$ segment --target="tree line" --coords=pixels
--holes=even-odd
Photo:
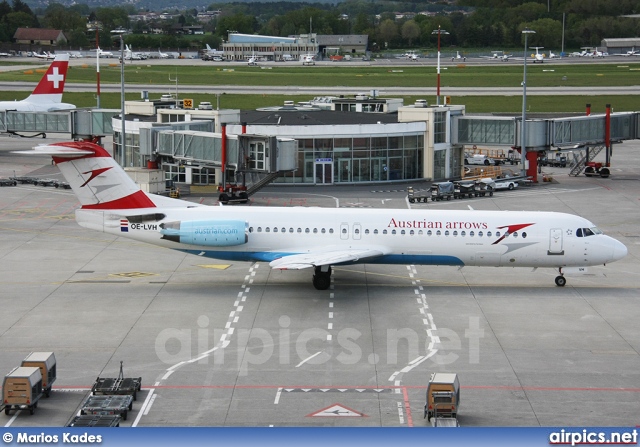
[[[33,11],[21,0],[13,0],[12,5],[5,0],[0,3],[0,41],[9,42],[18,27],[43,27],[64,30],[72,48],[87,48],[95,42],[94,31],[88,30],[87,23],[100,23],[99,38],[102,47],[109,48],[112,39],[111,30],[122,26],[135,32],[125,37],[125,42],[137,48],[154,48],[201,47],[207,44],[217,47],[227,39],[230,31],[249,34],[260,34],[284,37],[312,32],[319,34],[365,34],[369,36],[370,50],[377,51],[410,48],[434,48],[438,39],[434,31],[440,28],[448,33],[440,35],[442,46],[502,49],[522,47],[522,29],[527,27],[537,32],[528,39],[530,45],[559,50],[564,30],[565,49],[586,46],[598,46],[603,38],[637,37],[640,33],[640,19],[622,16],[640,13],[640,2],[636,0],[533,0],[524,3],[520,0],[459,0],[454,4],[421,0],[406,2],[379,0],[347,0],[338,4],[281,2],[213,3],[207,9],[222,11],[221,15],[204,25],[207,35],[187,38],[179,35],[179,25],[196,24],[196,10],[173,11],[175,19],[152,22],[129,22],[129,15],[140,13],[132,6],[91,8],[84,3],[67,7],[57,3],[50,3],[46,8]],[[164,34],[152,35],[150,29],[160,29]]]

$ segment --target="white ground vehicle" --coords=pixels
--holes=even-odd
[[[464,161],[465,165],[483,165],[487,166],[492,165],[499,165],[501,162],[485,155],[481,154],[475,154],[473,155],[466,155]]]
[[[518,187],[518,183],[516,180],[508,178],[496,178],[495,180],[494,178],[495,185],[495,189],[505,189],[512,190]]]

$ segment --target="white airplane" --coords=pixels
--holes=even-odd
[[[49,52],[39,53],[35,52],[34,51],[33,56],[41,59],[50,60],[54,60],[56,56],[53,54]]]
[[[508,61],[511,56],[512,58],[512,54],[506,54],[503,50],[502,52],[498,51],[493,51],[491,56],[481,56],[481,57],[488,59],[504,61]]]
[[[596,47],[594,51],[590,54],[590,56],[595,58],[596,57],[603,58],[608,54],[606,54],[603,52],[599,51],[597,47]]]
[[[459,60],[461,60],[466,61],[466,57],[460,55],[459,51],[457,51],[455,56],[451,58],[452,61]]]
[[[211,48],[209,44],[206,44],[206,49],[203,50],[203,53],[206,54],[213,56],[222,56],[224,55],[224,51]]]
[[[159,48],[158,51],[159,58],[163,59],[167,59],[169,58],[169,54],[167,53],[163,53]]]
[[[30,96],[23,100],[19,101],[0,101],[0,111],[17,111],[21,112],[32,111],[43,111],[41,112],[76,109],[75,105],[61,102],[65,84],[68,66],[69,54],[59,54],[51,64]]]
[[[133,52],[129,46],[125,44],[125,52],[124,56],[125,60],[142,60],[147,58],[142,54],[137,52]]]
[[[77,223],[83,227],[204,257],[233,261],[266,262],[274,269],[287,270],[314,269],[313,284],[316,289],[325,290],[331,286],[332,266],[367,263],[431,265],[554,268],[559,274],[554,281],[558,287],[566,284],[565,273],[583,273],[586,267],[613,262],[627,256],[627,247],[615,239],[605,235],[590,221],[574,215],[554,212],[457,210],[371,209],[283,207],[261,207],[209,206],[144,192],[102,147],[84,140],[37,146],[34,150],[17,153],[51,156],[82,205],[75,213]]]
[[[543,47],[530,47],[530,49],[535,49],[536,51],[536,53],[531,56],[533,59],[533,63],[539,62],[542,63],[544,62],[545,55],[544,53],[540,53],[539,50],[545,48]]]
[[[554,53],[551,51],[550,50],[548,58],[551,59],[558,58],[558,55]]]
[[[97,51],[98,57],[105,58],[110,58],[114,57],[113,53],[108,51],[105,51],[98,47],[96,51]]]
[[[301,55],[300,58],[302,62],[303,65],[315,65],[315,55],[311,54],[307,54],[305,55]]]
[[[256,66],[258,65],[257,60],[258,60],[256,56],[254,55],[252,55],[248,60],[248,65],[251,66]]]

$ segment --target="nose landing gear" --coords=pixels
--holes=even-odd
[[[561,267],[558,270],[560,275],[555,278],[555,284],[559,287],[564,287],[566,284],[566,278],[565,278]]]

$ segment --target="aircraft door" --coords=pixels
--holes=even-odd
[[[559,228],[554,228],[550,230],[550,233],[548,255],[564,255],[563,244],[563,230]]]
[[[340,238],[344,240],[350,239],[349,238],[349,227],[348,223],[341,223],[340,228]]]

